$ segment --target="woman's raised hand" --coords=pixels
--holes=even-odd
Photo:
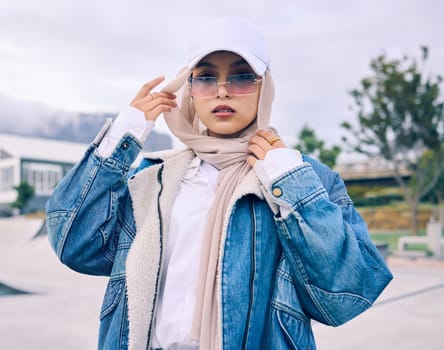
[[[160,76],[144,84],[136,96],[132,101],[130,105],[135,108],[141,110],[145,115],[145,119],[148,120],[155,121],[160,114],[162,113],[171,111],[171,109],[177,107],[177,105],[175,101],[176,95],[171,93],[163,92],[151,92],[154,88],[158,86],[165,78],[162,76]]]
[[[274,130],[270,129],[258,129],[255,134],[250,140],[248,149],[251,154],[247,157],[247,161],[250,166],[254,166],[257,160],[263,160],[268,152],[272,149],[279,148],[285,148],[286,146],[283,142],[279,136]]]

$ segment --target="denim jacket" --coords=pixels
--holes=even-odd
[[[310,320],[333,326],[340,325],[368,309],[393,277],[369,237],[366,225],[355,209],[338,174],[313,159],[304,156],[304,163],[282,175],[265,189],[252,170],[239,185],[233,195],[227,212],[221,241],[217,283],[218,329],[221,348],[227,350],[253,349],[316,349]],[[124,136],[110,157],[100,158],[95,151],[103,136],[105,129],[89,147],[83,158],[62,180],[47,203],[47,225],[50,244],[63,263],[81,273],[109,276],[100,316],[99,349],[149,349],[162,265],[162,251],[168,230],[170,210],[185,170],[195,155],[191,150],[162,152],[144,159],[135,171],[130,168],[142,147],[130,133]],[[281,218],[277,204],[290,208],[290,215]]]

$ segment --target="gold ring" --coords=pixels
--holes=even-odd
[[[272,139],[268,141],[271,146],[275,145],[273,144],[280,140],[282,139],[279,137],[276,137],[272,138]]]

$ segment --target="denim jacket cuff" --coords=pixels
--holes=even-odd
[[[269,191],[275,199],[275,202],[281,206],[296,209],[313,199],[322,194],[326,195],[326,191],[319,178],[309,163],[304,163],[304,164],[286,173],[279,177],[272,183],[270,185]]]
[[[105,159],[105,165],[117,166],[125,170],[128,171],[136,160],[142,148],[142,146],[139,140],[131,134],[127,133],[118,143],[112,153],[109,157]]]

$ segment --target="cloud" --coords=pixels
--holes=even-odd
[[[0,94],[0,120],[2,133],[6,130],[12,130],[16,133],[20,134],[37,133],[52,135],[55,122],[59,125],[66,125],[75,121],[78,117],[78,113],[70,111],[63,110],[46,105],[44,103],[22,100],[13,98]]]
[[[281,132],[288,143],[294,143],[296,135],[305,123],[315,128],[318,135],[332,143],[339,142],[341,132],[339,125],[342,120],[354,118],[347,109],[350,100],[347,94],[369,71],[369,60],[385,51],[390,56],[416,54],[420,45],[429,45],[431,54],[429,65],[430,71],[443,74],[444,46],[442,39],[443,26],[441,16],[444,4],[441,0],[375,0],[370,2],[305,0],[299,1],[288,0],[226,1],[217,5],[203,0],[153,2],[138,0],[79,1],[59,0],[29,0],[25,2],[5,0],[0,6],[0,93],[25,99],[40,101],[64,110],[72,110],[117,112],[129,102],[142,84],[153,77],[162,74],[171,79],[184,63],[189,36],[204,23],[225,14],[242,14],[257,24],[264,32],[270,45],[273,75],[277,87],[273,123]]]

